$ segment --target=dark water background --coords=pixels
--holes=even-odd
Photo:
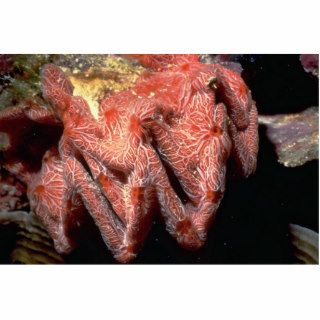
[[[260,145],[256,175],[249,178],[236,181],[228,181],[225,195],[220,207],[214,224],[209,233],[206,245],[198,252],[189,252],[181,249],[165,230],[165,226],[160,221],[156,221],[138,257],[132,263],[139,264],[154,263],[159,264],[202,263],[209,264],[213,263],[230,264],[256,264],[265,263],[280,264],[295,263],[288,230],[288,223],[295,223],[309,228],[318,232],[318,161],[311,161],[300,167],[292,168],[287,168],[277,162],[277,158],[272,145],[267,139],[264,127],[259,127]],[[299,112],[311,106],[318,106],[318,78],[305,72],[299,60],[299,55],[240,55],[233,58],[241,63],[244,70],[242,75],[251,90],[260,114],[274,114]],[[101,239],[96,227],[92,224],[79,248],[66,258],[66,263],[116,263]],[[9,254],[12,249],[10,245],[14,240],[12,228],[0,227],[0,242],[5,238],[8,243],[8,252],[2,252],[2,256]]]

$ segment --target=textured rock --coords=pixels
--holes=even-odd
[[[303,67],[305,71],[314,75],[315,76],[319,77],[319,55],[317,54],[301,54],[300,56],[300,60]]]
[[[319,147],[319,112],[317,107],[311,107],[300,113],[296,114],[291,114],[267,116],[259,115],[259,123],[267,126],[267,136],[274,145],[277,153],[279,162],[288,167],[293,167],[302,165],[308,161],[318,159]]]
[[[290,224],[289,228],[294,249],[294,253],[296,257],[301,263],[308,264],[319,264],[319,234],[307,228],[294,224]]]
[[[0,170],[0,211],[8,211],[20,209],[27,207],[28,203],[26,196],[26,187],[17,179],[3,170]]]
[[[17,227],[16,239],[14,248],[11,254],[11,259],[12,263],[25,264],[52,264],[63,263],[63,258],[55,251],[52,240],[47,233],[34,214],[24,211],[9,211],[11,212],[2,211],[0,214],[0,224],[15,224]]]
[[[26,99],[27,99],[36,103],[43,103],[41,96],[41,91],[39,71],[43,64],[47,63],[52,61],[52,56],[48,55],[35,54],[31,55],[3,55],[0,59],[0,110],[10,106],[18,104]]]
[[[141,65],[131,63],[127,60],[115,55],[62,55],[55,58],[54,63],[62,69],[68,77],[74,88],[73,95],[83,97],[88,103],[92,113],[97,117],[98,113],[99,104],[104,97],[114,92],[122,91],[132,87],[144,69]]]

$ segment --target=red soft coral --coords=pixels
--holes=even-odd
[[[43,123],[44,119],[54,125],[60,120],[64,128],[58,149],[54,146],[45,153],[41,168],[28,178],[28,194],[32,208],[49,231],[59,252],[69,252],[75,245],[70,230],[72,223],[82,216],[85,207],[97,224],[105,242],[118,261],[126,262],[132,259],[143,242],[149,230],[155,208],[159,207],[168,231],[184,248],[197,249],[204,243],[208,229],[213,221],[225,190],[227,160],[231,157],[233,169],[238,175],[247,176],[255,171],[258,146],[257,111],[249,90],[239,75],[216,64],[201,64],[196,55],[132,55],[149,68],[131,89],[108,96],[100,104],[98,118],[93,116],[87,103],[83,98],[72,96],[73,88],[68,79],[59,68],[53,65],[46,65],[42,72],[43,94],[53,110],[36,107],[26,110],[20,116],[31,121]],[[6,125],[15,108],[0,114],[0,120],[10,141],[14,140],[14,134]],[[16,173],[23,170],[23,163],[19,166],[15,163],[13,167]],[[10,154],[10,146],[3,153]]]

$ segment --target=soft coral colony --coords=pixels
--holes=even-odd
[[[258,147],[257,110],[249,90],[240,75],[217,64],[201,64],[197,55],[133,55],[127,58],[137,60],[147,68],[141,75],[132,88],[119,92],[108,94],[100,103],[96,114],[92,113],[86,100],[80,96],[73,96],[73,86],[61,69],[53,64],[46,64],[41,71],[42,93],[48,104],[42,105],[27,102],[3,110],[0,114],[0,135],[2,142],[2,163],[4,168],[27,185],[27,193],[31,208],[48,231],[58,252],[68,254],[77,244],[75,235],[77,228],[81,228],[85,215],[89,213],[95,221],[104,241],[118,261],[127,262],[133,259],[144,242],[156,212],[160,213],[168,231],[182,247],[193,250],[199,248],[204,244],[208,230],[213,221],[225,190],[226,172],[246,177],[255,171]]]

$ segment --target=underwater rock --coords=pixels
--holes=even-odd
[[[314,75],[315,76],[319,77],[319,55],[317,54],[301,54],[300,56],[300,60],[303,67],[305,71]]]
[[[292,240],[292,243],[294,247],[294,253],[296,257],[301,263],[308,264],[319,264],[319,234],[310,229],[294,224],[289,224],[289,228]]]
[[[6,54],[0,54],[0,76],[7,73],[11,72],[13,69],[13,62],[12,55]]]
[[[316,107],[310,107],[302,112],[295,114],[288,114],[267,116],[259,115],[259,123],[265,125],[267,128],[267,136],[274,145],[278,157],[278,161],[287,167],[293,167],[302,165],[308,161],[318,159],[319,147],[319,109]]]
[[[16,235],[16,240],[14,249],[11,254],[11,259],[12,263],[23,264],[54,264],[63,263],[65,259],[55,251],[52,240],[47,233],[34,214],[24,211],[9,211],[11,212],[1,211],[0,214],[0,224],[15,224],[18,229]]]
[[[0,110],[12,105],[18,104],[23,100],[27,99],[36,103],[43,103],[41,96],[41,90],[39,72],[40,69],[44,64],[52,61],[52,55],[34,54],[36,55],[3,55],[0,59]]]
[[[132,63],[126,59],[115,55],[82,55],[78,54],[74,55],[70,54],[71,55],[61,55],[55,58],[54,63],[61,68],[68,77],[74,88],[73,95],[83,97],[89,105],[92,114],[97,115],[99,104],[103,98],[112,93],[122,91],[132,87],[141,74],[145,69],[140,65]]]
[[[28,206],[28,201],[26,197],[26,187],[18,180],[13,176],[4,171],[0,170],[0,211],[8,211],[20,209],[24,208]]]
[[[241,56],[242,55],[222,54],[202,54],[200,57],[200,61],[203,63],[209,64],[213,64],[217,63],[222,65],[226,68],[236,72],[240,75],[242,73],[243,69],[240,63],[237,61],[239,56]]]

